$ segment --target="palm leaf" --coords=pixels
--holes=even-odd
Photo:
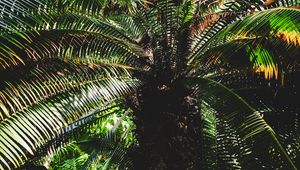
[[[113,21],[103,17],[99,18],[79,15],[70,13],[56,13],[51,11],[47,13],[30,13],[29,16],[25,15],[17,16],[19,20],[15,20],[12,18],[3,18],[3,26],[4,30],[1,34],[0,39],[2,43],[0,49],[2,67],[6,68],[12,65],[25,64],[29,57],[35,59],[40,58],[45,55],[57,55],[58,50],[61,55],[72,55],[73,50],[78,51],[73,55],[84,55],[86,56],[96,54],[99,56],[115,55],[129,57],[124,52],[138,57],[143,56],[143,50],[136,45],[128,36],[125,30],[124,30]],[[111,48],[116,50],[114,51],[119,53],[108,54],[94,50],[95,48],[99,50],[98,46],[103,46],[103,49]],[[84,45],[85,44],[91,44],[91,41],[98,41],[94,46]],[[123,24],[129,22],[132,26],[132,21],[123,19]],[[70,42],[73,42],[71,44],[65,45]],[[131,43],[125,43],[125,40]]]
[[[80,90],[79,89],[71,93],[69,92],[58,95],[53,98],[49,98],[15,114],[9,118],[1,122],[1,136],[8,136],[1,139],[2,146],[4,149],[0,151],[8,158],[10,162],[5,161],[4,164],[9,165],[7,168],[21,166],[28,158],[26,155],[30,153],[31,155],[44,143],[57,133],[60,128],[76,120],[81,116],[86,114],[88,110],[100,101],[104,100],[108,101],[119,96],[122,96],[131,91],[131,88],[135,88],[136,83],[132,82],[128,82],[126,83],[116,79],[112,79],[105,81],[96,81],[93,83],[82,86]],[[8,130],[12,131],[17,133],[9,133]],[[19,154],[23,155],[21,158]],[[20,147],[25,149],[20,149]]]
[[[295,70],[294,71],[290,71],[286,78],[284,86],[281,85],[280,82],[276,81],[265,80],[262,76],[240,73],[237,72],[226,75],[219,77],[214,77],[214,79],[219,81],[225,84],[232,89],[246,100],[250,104],[263,115],[264,120],[273,128],[283,146],[286,148],[287,152],[298,168],[299,164],[299,159],[298,154],[299,140],[298,142],[299,134],[298,126],[299,116],[299,100],[297,95],[299,91],[298,87],[299,83],[297,76],[299,71]],[[292,98],[294,100],[289,100]]]
[[[37,103],[45,99],[65,92],[74,91],[74,92],[81,87],[90,84],[97,83],[97,81],[110,81],[110,77],[119,78],[129,76],[128,72],[126,70],[113,68],[109,67],[100,67],[95,66],[92,68],[84,66],[80,66],[72,64],[62,64],[61,61],[53,62],[52,63],[50,68],[50,62],[44,66],[42,65],[37,68],[31,69],[27,72],[20,73],[23,76],[17,75],[14,77],[9,77],[13,79],[5,82],[3,89],[1,89],[1,99],[0,99],[2,107],[1,112],[1,120],[12,115],[19,111],[21,111],[32,105]]]
[[[216,117],[215,119],[205,120],[205,122],[210,123],[205,127],[211,128],[212,134],[207,130],[202,132],[212,138],[211,142],[207,142],[210,148],[217,143],[215,154],[222,155],[220,166],[225,165],[236,159],[240,160],[236,168],[243,167],[262,168],[262,166],[268,166],[269,168],[282,166],[289,169],[297,169],[280,142],[272,128],[263,120],[261,116],[240,97],[236,94],[222,85],[214,81],[207,79],[195,78],[189,80],[189,84],[195,88],[195,93],[201,96],[201,101],[214,111],[211,114]],[[226,153],[229,149],[223,148],[231,146],[230,154]],[[220,144],[218,147],[218,140],[213,139],[214,138],[220,138]],[[265,162],[254,161],[254,159],[265,160]],[[223,136],[214,136],[214,134],[218,134]],[[266,162],[273,162],[267,165]],[[279,161],[281,165],[276,165]],[[226,135],[230,135],[230,137],[226,137]],[[218,150],[219,146],[222,150]],[[211,160],[214,162],[217,160]]]
[[[93,134],[88,134],[91,127],[105,121],[108,117],[117,112],[122,112],[122,108],[119,102],[121,101],[116,101],[116,103],[112,102],[113,103],[109,102],[109,104],[102,105],[101,108],[95,108],[88,113],[72,123],[68,124],[68,126],[61,128],[52,139],[45,143],[31,159],[31,161],[39,161],[39,163],[42,157],[42,160],[46,158],[48,159],[54,155],[54,153],[57,158],[57,155],[64,154],[65,147],[68,147],[69,143],[73,143],[80,139],[86,137],[84,136],[89,136],[90,139],[90,135],[95,136],[97,135]]]
[[[293,40],[292,47],[289,43],[290,41],[287,34],[284,39],[281,38],[282,34],[278,35],[278,32],[291,32],[291,28],[296,35],[297,29],[295,29],[299,23],[297,15],[299,14],[299,10],[289,8],[285,9],[274,9],[260,12],[246,18],[233,24],[217,34],[215,39],[211,42],[218,42],[211,46],[209,50],[201,54],[199,52],[197,59],[201,59],[197,62],[196,61],[192,67],[199,67],[199,64],[210,62],[220,64],[219,66],[223,68],[227,63],[234,67],[233,64],[239,67],[231,58],[232,63],[228,62],[228,57],[250,56],[244,59],[239,58],[239,61],[245,61],[239,64],[241,68],[245,62],[247,67],[253,63],[254,70],[264,73],[266,78],[278,78],[282,73],[295,67],[290,65],[297,65],[297,59],[290,59],[295,57],[290,52],[297,50],[297,47],[293,47],[297,41],[297,37],[292,36]],[[281,22],[269,21],[278,18],[282,19],[282,17],[289,18],[289,22],[287,22],[288,27]],[[284,45],[285,40],[288,44]],[[280,78],[283,82],[283,77]],[[290,64],[289,59],[292,63]],[[284,56],[283,58],[279,56]]]
[[[219,43],[218,41],[214,41],[217,36],[218,32],[219,32],[228,26],[228,25],[236,20],[240,20],[245,16],[250,13],[250,14],[258,10],[258,11],[265,10],[269,8],[279,7],[278,6],[278,5],[287,7],[290,7],[299,5],[299,2],[295,1],[279,1],[283,3],[281,3],[277,4],[277,6],[270,7],[262,6],[263,2],[262,2],[258,0],[249,0],[245,1],[239,1],[233,2],[231,1],[224,3],[223,7],[219,13],[218,11],[215,21],[208,25],[208,27],[199,33],[192,41],[191,56],[187,57],[192,61],[196,54],[197,56],[208,48],[210,48],[210,44],[215,43]],[[198,17],[195,22],[195,23],[199,22],[197,20],[202,20],[202,19]],[[264,18],[259,18],[262,19]]]

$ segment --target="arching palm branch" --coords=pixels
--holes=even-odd
[[[299,87],[300,17],[300,0],[256,0],[194,1],[184,0],[140,1],[126,0],[122,1],[82,0],[0,0],[1,13],[0,18],[0,77],[0,169],[16,169],[36,160],[40,160],[50,154],[59,153],[61,148],[77,141],[85,135],[90,137],[89,129],[98,122],[107,118],[105,113],[122,112],[128,107],[132,109],[136,126],[137,143],[129,147],[120,144],[125,136],[112,137],[111,133],[82,143],[96,142],[89,158],[80,158],[85,168],[96,163],[100,155],[107,159],[102,167],[107,169],[112,161],[121,168],[148,169],[296,169],[300,167],[299,150],[300,146],[299,113]]]

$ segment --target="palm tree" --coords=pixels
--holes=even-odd
[[[300,19],[300,0],[173,0],[147,1],[125,0],[116,1],[94,0],[0,0],[1,13],[0,18],[1,35],[0,62],[1,89],[0,94],[0,169],[12,169],[21,168],[35,160],[43,160],[47,155],[60,152],[60,148],[67,148],[80,138],[89,139],[85,144],[94,147],[90,158],[84,158],[87,167],[102,154],[107,160],[102,169],[107,169],[111,161],[118,162],[119,169],[125,168],[143,169],[300,169],[299,89]],[[131,146],[123,145],[128,133],[117,133],[117,127],[127,114],[132,114],[136,128],[134,132],[138,141]],[[101,137],[93,138],[93,126],[98,122],[105,121],[108,115],[116,112],[122,115],[117,123],[108,131],[102,133]]]

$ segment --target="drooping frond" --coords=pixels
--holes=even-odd
[[[18,65],[22,63],[24,64],[33,60],[37,60],[45,58],[60,58],[66,61],[71,60],[74,58],[85,60],[85,56],[87,58],[92,57],[96,59],[114,57],[125,58],[122,60],[128,61],[128,64],[139,64],[135,60],[141,56],[141,50],[131,45],[118,40],[112,38],[83,31],[76,31],[55,30],[51,31],[44,31],[30,38],[33,40],[29,43],[23,40],[23,38],[17,38],[11,35],[10,36],[11,40],[3,40],[4,44],[1,45],[3,50],[1,54],[1,63],[2,69],[8,68],[12,65]],[[19,44],[10,42],[13,40]],[[2,35],[3,38],[8,35]]]
[[[298,85],[300,38],[300,23],[299,0],[125,0],[0,0],[0,149],[0,169],[13,169],[42,162],[56,153],[63,155],[64,146],[76,142],[75,152],[80,154],[72,158],[61,156],[68,160],[62,165],[61,159],[57,162],[62,169],[93,169],[141,168],[146,167],[156,169],[261,169],[295,169],[300,165],[299,157],[300,139],[299,128]],[[133,134],[137,134],[136,150],[127,153]],[[132,123],[129,106],[135,111],[133,118],[137,128],[133,133],[128,121]],[[126,157],[136,152],[138,158],[133,159],[136,166]],[[298,99],[292,102],[290,98]]]
[[[64,63],[58,60],[57,62],[48,61],[47,64],[43,63],[35,66],[38,68],[33,68],[29,67],[30,70],[21,72],[15,74],[6,73],[7,81],[3,75],[3,84],[0,92],[1,96],[0,98],[1,104],[1,120],[11,116],[17,112],[22,111],[31,106],[43,100],[63,93],[74,92],[82,87],[103,81],[104,82],[109,82],[114,79],[119,80],[125,79],[130,80],[130,73],[125,69],[116,67],[104,66],[101,67],[97,66],[90,67]]]
[[[104,101],[109,101],[129,93],[139,84],[139,82],[129,77],[119,77],[107,76],[97,78],[95,77],[90,80],[77,82],[78,87],[74,86],[78,77],[70,75],[70,77],[66,76],[62,71],[52,75],[48,72],[48,77],[39,77],[34,81],[39,81],[39,79],[45,79],[42,82],[49,84],[48,90],[44,85],[35,85],[31,81],[32,86],[23,82],[23,86],[9,87],[13,90],[19,91],[21,94],[13,98],[12,96],[8,96],[10,102],[15,102],[11,107],[15,109],[13,115],[1,122],[1,145],[3,149],[1,152],[8,160],[1,157],[1,166],[6,168],[18,167],[24,163],[24,161],[28,159],[28,155],[33,155],[43,144],[51,139],[57,133],[59,129],[76,120],[85,114],[96,105]],[[29,97],[32,101],[33,99],[40,97],[40,101],[29,106]],[[84,71],[82,77],[90,77],[93,72],[97,75],[95,71],[89,72]],[[57,88],[66,89],[60,92],[55,90],[51,90],[51,88]],[[52,92],[55,95],[49,97],[46,95]],[[26,85],[31,88],[31,94],[29,88],[25,89]],[[38,93],[32,91],[39,91],[42,96],[38,95]],[[21,92],[27,89],[27,93]],[[66,78],[64,82],[62,77]],[[20,104],[16,103],[18,100]],[[51,83],[51,78],[53,79]]]
[[[202,131],[204,137],[203,145],[204,149],[212,149],[215,151],[210,151],[208,156],[203,156],[202,160],[205,165],[223,168],[228,167],[238,169],[245,167],[248,168],[259,169],[265,167],[269,168],[282,167],[288,169],[296,169],[295,165],[288,155],[285,149],[276,136],[276,134],[273,130],[254,109],[249,106],[241,97],[224,86],[214,81],[207,79],[195,78],[187,80],[188,85],[195,88],[195,94],[201,96],[201,102],[208,110],[204,109],[204,127]],[[212,165],[204,161],[210,161],[218,163]]]
[[[123,17],[123,21],[119,23],[105,17],[93,17],[69,12],[61,13],[51,11],[47,12],[43,11],[33,11],[25,14],[17,13],[14,20],[14,17],[4,17],[0,20],[4,23],[0,25],[2,29],[0,39],[1,43],[0,50],[1,67],[5,69],[13,65],[26,64],[26,62],[47,57],[60,57],[66,60],[72,57],[83,57],[81,56],[98,58],[103,57],[119,57],[128,58],[132,63],[132,60],[138,60],[135,58],[143,57],[144,53],[142,49],[136,44],[136,39],[131,39],[135,36],[125,30],[122,25],[129,24],[134,25],[132,20]],[[142,30],[139,34],[143,34]],[[137,62],[130,64],[138,64]],[[129,59],[133,57],[135,59]]]
[[[251,74],[240,71],[231,72],[226,75],[212,77],[216,80],[221,82],[231,89],[238,93],[242,97],[261,114],[266,122],[270,125],[277,135],[279,140],[286,149],[289,156],[293,161],[298,168],[300,164],[299,157],[299,140],[298,142],[299,134],[299,125],[298,127],[299,119],[299,98],[298,94],[300,90],[299,87],[299,77],[298,79],[299,70],[291,70],[285,74],[285,82],[283,87],[280,82],[273,80],[268,80],[264,79],[263,75]]]
[[[1,144],[0,159],[0,169],[7,169],[18,168],[38,154],[42,155],[46,153],[45,147],[56,138],[64,134],[60,130],[70,127],[91,110],[100,104],[106,102],[110,102],[117,98],[130,94],[140,85],[140,81],[132,77],[132,72],[142,72],[148,68],[138,59],[144,56],[144,51],[138,44],[137,40],[145,32],[137,26],[132,28],[132,32],[127,32],[127,28],[135,25],[132,18],[120,17],[113,21],[113,17],[96,16],[96,14],[104,14],[108,8],[122,8],[126,6],[131,6],[133,1],[114,2],[110,1],[82,1],[78,0],[66,1],[56,0],[58,1],[43,0],[39,1],[1,1],[0,6],[3,11],[1,15],[0,32],[0,74],[2,78],[0,88],[0,122]],[[63,144],[56,140],[58,148]]]

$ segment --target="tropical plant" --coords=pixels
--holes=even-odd
[[[300,41],[300,0],[294,0],[139,0],[0,0],[0,78],[0,169],[26,168],[35,163],[46,161],[49,156],[54,154],[52,160],[58,164],[57,168],[68,169],[74,167],[97,169],[256,169],[300,169],[300,132],[299,125],[300,97],[299,67]],[[134,128],[125,131],[117,130],[130,111],[135,125],[134,134],[137,140],[127,141]],[[123,115],[107,130],[100,124],[109,120],[109,116],[117,113]],[[68,155],[70,147],[75,149],[72,156]],[[69,162],[62,165],[60,158]]]

